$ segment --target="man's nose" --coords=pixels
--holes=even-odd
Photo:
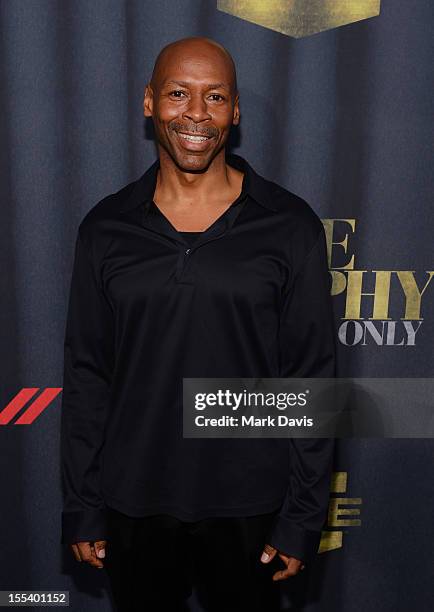
[[[209,115],[207,104],[201,95],[191,97],[187,108],[184,113],[184,116],[190,119],[196,123],[211,118],[210,113]]]

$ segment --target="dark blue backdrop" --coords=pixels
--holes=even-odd
[[[247,158],[259,172],[305,198],[333,232],[330,242],[348,242],[330,249],[341,376],[424,377],[433,376],[433,283],[428,282],[433,268],[432,155],[433,1],[382,0],[380,16],[297,40],[218,11],[214,1],[177,0],[0,0],[1,260],[2,297],[0,305],[1,410],[24,388],[56,388],[62,385],[63,336],[75,233],[80,219],[99,199],[139,176],[155,158],[155,149],[142,114],[142,97],[156,54],[166,43],[186,35],[212,36],[230,50],[237,64],[241,104],[241,126],[231,142],[235,150]],[[323,546],[315,569],[284,583],[283,596],[293,610],[356,612],[368,609],[398,612],[433,610],[433,440],[360,440],[339,441],[335,463],[336,477]],[[1,463],[0,589],[69,589],[72,610],[111,610],[105,573],[77,563],[60,545],[59,395],[31,425],[15,425],[12,421],[0,427]],[[376,287],[383,299],[389,299],[388,319],[396,322],[394,344],[375,341],[371,325],[381,331],[385,318],[373,319],[373,297],[362,296],[361,316],[346,323],[349,308],[357,302],[357,292],[348,295],[345,283],[356,270],[365,270],[363,292],[375,292],[375,270],[392,271],[390,287]],[[404,318],[418,328],[414,345],[407,341]],[[361,513],[339,517],[350,521],[342,526],[335,514],[339,506]],[[411,277],[420,291],[428,283],[419,304]],[[360,342],[353,342],[356,329],[367,333]]]

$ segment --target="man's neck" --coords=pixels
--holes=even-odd
[[[185,172],[179,168],[165,151],[160,151],[160,167],[158,172],[154,200],[166,203],[172,202],[179,206],[194,203],[199,206],[203,203],[210,204],[210,199],[218,203],[227,198],[231,199],[234,192],[240,192],[242,180],[242,173],[228,165],[225,160],[225,152],[223,148],[212,161],[205,172],[197,173]]]

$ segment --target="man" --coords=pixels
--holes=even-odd
[[[279,610],[276,582],[295,575],[315,558],[327,511],[333,444],[330,439],[189,439],[182,436],[182,377],[331,377],[335,375],[335,344],[324,231],[320,219],[304,200],[258,175],[246,160],[225,150],[231,126],[239,124],[240,114],[235,65],[224,47],[207,38],[184,38],[165,47],[158,56],[144,99],[144,116],[153,118],[159,158],[139,179],[98,203],[82,220],[77,237],[67,319],[62,414],[62,471],[65,490],[61,541],[71,546],[76,559],[107,569],[118,610],[162,610],[181,611],[194,583],[206,611]]]

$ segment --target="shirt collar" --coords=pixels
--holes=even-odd
[[[243,182],[243,191],[264,207],[268,209],[276,212],[277,208],[272,201],[270,185],[267,180],[258,174],[245,159],[238,155],[226,153],[226,162],[233,167],[243,172],[245,176]],[[146,202],[152,202],[155,190],[158,170],[160,163],[158,158],[138,180],[133,183],[130,192],[121,205],[121,212],[133,209]]]

